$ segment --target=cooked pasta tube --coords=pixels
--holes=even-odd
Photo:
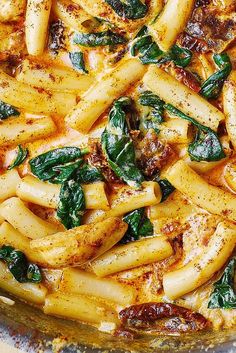
[[[95,80],[89,75],[84,75],[76,73],[75,71],[66,67],[60,66],[55,66],[43,64],[25,59],[21,64],[20,70],[17,71],[16,75],[16,79],[21,82],[28,84],[35,87],[41,87],[45,89],[49,89],[61,91],[74,91],[78,94],[80,94],[88,89],[92,84]]]
[[[42,55],[46,44],[49,18],[52,4],[52,0],[28,0],[27,3],[25,22],[25,33],[27,50],[30,55]]]
[[[65,292],[77,294],[90,295],[95,297],[99,297],[107,301],[107,300],[113,302],[128,306],[128,305],[133,303],[135,298],[135,292],[132,287],[120,283],[111,279],[102,279],[97,277],[93,274],[77,269],[68,268],[63,271],[62,281],[59,288],[61,292]]]
[[[165,122],[160,125],[160,131],[158,136],[159,138],[164,140],[169,143],[173,144],[180,143],[187,143],[189,140],[188,132],[189,130],[190,124],[188,121],[179,119],[174,119],[174,118]]]
[[[224,85],[223,92],[223,101],[224,111],[226,118],[226,128],[230,139],[235,150],[236,148],[236,70],[233,70]]]
[[[1,215],[0,218],[0,226],[5,220]]]
[[[53,0],[52,9],[55,15],[59,18],[68,26],[79,32],[86,32],[86,27],[82,25],[88,21],[94,22],[96,23],[94,18],[90,15],[82,8],[78,5],[74,4],[69,0]],[[73,7],[73,11],[71,11],[71,4]]]
[[[86,322],[98,324],[101,322],[113,322],[118,323],[117,313],[108,305],[92,298],[86,296],[57,292],[47,296],[45,301],[44,310],[44,314],[50,314],[66,318],[74,319]]]
[[[59,92],[48,92],[40,90],[18,81],[14,78],[8,75],[4,72],[0,70],[0,100],[1,100],[18,108],[21,108],[33,113],[53,114],[66,115],[71,108],[76,105],[76,98],[75,94],[71,93]]]
[[[7,221],[17,230],[24,235],[29,238],[34,239],[47,236],[59,232],[59,227],[42,219],[34,214],[33,212],[28,209],[24,203],[18,197],[13,197],[9,199],[0,204],[0,215]]]
[[[30,202],[46,207],[53,208],[57,208],[59,201],[60,186],[55,184],[50,184],[46,182],[41,181],[36,178],[29,175],[21,179],[21,180],[17,187],[17,196],[21,198],[22,200]],[[98,209],[107,210],[109,209],[109,205],[105,190],[105,182],[97,182],[90,184],[85,184],[82,186],[83,188],[85,199],[86,209]]]
[[[30,283],[21,283],[16,280],[7,268],[5,264],[0,261],[0,288],[12,294],[29,302],[36,304],[44,304],[46,295],[47,294],[47,290],[42,284]]]
[[[84,220],[85,223],[90,223],[100,221],[105,219],[108,217],[119,217],[133,210],[140,208],[149,206],[154,205],[159,203],[161,199],[161,191],[158,183],[149,181],[150,182],[142,182],[142,189],[135,189],[128,186],[125,186],[119,189],[119,191],[111,198],[110,203],[110,210],[106,211],[92,211],[85,215]]]
[[[145,74],[143,79],[146,86],[152,91],[156,94],[162,99],[168,103],[173,105],[184,113],[195,119],[200,123],[209,127],[216,131],[219,124],[219,122],[224,120],[225,118],[223,113],[198,94],[177,80],[172,76],[156,66],[150,66],[147,73]]]
[[[9,223],[5,222],[0,226],[0,246],[7,245],[12,246],[12,247],[21,251],[25,254],[28,260],[43,266],[44,264],[44,257],[42,256],[41,255],[39,251],[32,250],[30,247],[30,239],[26,237],[26,236],[22,234],[14,228]]]
[[[186,164],[186,163],[180,160],[167,170],[166,177],[174,187],[184,194],[195,204],[212,213],[233,221],[236,221],[236,196],[217,187],[209,184]]]
[[[213,74],[214,74],[215,69],[213,65],[213,64],[210,63],[205,54],[200,54],[198,57],[202,65],[203,70],[203,74],[204,80],[206,80]]]
[[[173,250],[171,246],[166,237],[154,237],[132,242],[127,244],[118,246],[112,249],[101,256],[97,259],[91,262],[91,266],[94,272],[97,276],[102,277],[115,273],[130,269],[162,260],[172,255],[173,254]]]
[[[0,201],[2,201],[6,199],[16,195],[16,190],[17,186],[21,180],[19,175],[16,169],[11,169],[13,170],[10,170],[1,175],[0,176]]]
[[[35,140],[50,135],[55,132],[57,128],[54,122],[51,117],[45,117],[38,119],[26,119],[21,117],[15,119],[7,120],[0,124],[0,145],[14,145],[26,142]]]
[[[187,23],[188,19],[192,12],[193,7],[195,2],[194,0],[168,0],[163,10],[160,15],[154,23],[152,23],[148,26],[150,32],[159,46],[163,51],[168,51],[173,44],[174,44],[176,40],[178,35],[183,31]]]
[[[230,223],[224,222],[219,223],[215,232],[211,238],[208,244],[200,255],[186,265],[176,270],[164,274],[163,279],[164,293],[171,299],[175,299],[194,290],[209,280],[225,263],[234,249],[236,242],[236,227]]]
[[[97,223],[93,224],[80,226],[72,229],[39,239],[32,240],[30,243],[31,248],[35,251],[39,250],[42,254],[46,265],[45,267],[59,268],[69,266],[79,266],[101,255],[115,245],[124,235],[127,229],[127,224],[122,221],[118,218],[113,217]]]
[[[80,132],[87,133],[98,118],[112,103],[112,102],[143,76],[146,69],[137,59],[130,59],[122,62],[120,65],[104,76],[86,93],[77,105],[69,113],[66,117],[66,120],[71,127],[80,131]]]

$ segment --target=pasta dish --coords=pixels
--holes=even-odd
[[[0,287],[6,295],[0,299],[13,304],[16,297],[41,309],[44,313],[93,325],[99,330],[123,339],[131,339],[142,334],[180,334],[204,330],[216,330],[233,327],[236,323],[235,258],[236,227],[236,0],[0,0],[0,276]]]

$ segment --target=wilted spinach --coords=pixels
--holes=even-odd
[[[4,261],[7,265],[9,270],[17,281],[21,283],[28,282],[38,283],[42,281],[42,276],[39,268],[36,264],[28,263],[27,259],[23,252],[14,249],[13,247],[4,245],[0,250],[0,259]]]
[[[170,104],[166,104],[165,107],[169,112],[181,118],[189,121],[197,128],[197,132],[195,138],[193,142],[189,144],[188,150],[191,160],[200,161],[216,161],[220,160],[225,157],[225,152],[224,154],[223,148],[219,139],[216,132],[215,133],[212,129],[201,124],[194,119],[188,116]]]
[[[226,53],[222,53],[220,54],[215,54],[214,53],[213,58],[216,64],[219,68],[220,70],[210,76],[203,84],[201,88],[200,94],[206,98],[209,99],[213,99],[218,97],[220,93],[223,86],[224,82],[230,73],[232,69],[232,65],[229,57]]]
[[[126,0],[125,2],[121,0],[105,0],[112,8],[117,14],[119,16],[126,19],[138,19],[142,18],[146,15],[149,7],[140,0]]]
[[[146,216],[144,207],[133,211],[129,213],[123,217],[123,221],[127,223],[128,225],[128,229],[121,241],[121,243],[126,243],[132,241],[138,240],[141,237],[149,236],[153,235],[153,226],[149,218]]]
[[[210,300],[208,304],[208,308],[214,309],[215,308],[232,309],[236,309],[236,293],[234,289],[234,279],[236,267],[236,256],[229,261],[229,262],[223,273],[222,277],[216,282],[214,284],[214,289],[211,295]]]
[[[0,120],[3,120],[11,116],[19,116],[20,114],[21,113],[12,106],[0,100]]]
[[[161,202],[163,202],[172,194],[175,189],[173,185],[166,179],[160,179],[157,181],[160,187],[162,194]]]
[[[177,45],[173,45],[169,51],[165,54],[163,56],[159,61],[159,64],[162,64],[166,62],[174,62],[177,66],[184,67],[188,66],[190,64],[192,57],[192,52],[188,49],[180,47]]]
[[[61,183],[69,178],[73,171],[80,167],[83,163],[83,156],[89,151],[86,149],[82,150],[77,147],[65,147],[61,148],[58,148],[42,154],[34,158],[29,161],[32,173],[37,176],[40,180],[47,181],[54,183]]]
[[[149,113],[149,114],[141,118],[140,129],[141,130],[145,130],[154,129],[157,134],[159,133],[160,129],[159,130],[160,125],[164,120],[164,108],[165,102],[163,101],[156,95],[150,91],[146,91],[141,94],[139,98],[139,102],[141,105],[151,107],[152,109]]]
[[[126,119],[126,112],[130,109],[132,101],[129,97],[122,97],[115,101],[111,110],[110,111],[108,119],[108,124],[101,137],[102,147],[108,162],[111,168],[118,177],[131,186],[135,186],[139,187],[144,178],[141,172],[138,168],[136,164],[135,152],[133,143],[129,133],[128,125]]]
[[[18,152],[16,158],[13,162],[8,168],[10,170],[23,163],[24,161],[27,157],[28,153],[28,149],[27,148],[23,149],[21,145],[18,145]]]
[[[91,47],[102,46],[114,45],[121,44],[125,43],[127,40],[123,36],[108,29],[108,30],[102,32],[92,33],[76,33],[72,41],[76,44],[83,46]]]
[[[71,52],[69,53],[69,57],[73,66],[76,70],[81,71],[84,73],[88,73],[88,71],[85,67],[84,56],[82,52],[78,52],[79,51],[75,52]]]

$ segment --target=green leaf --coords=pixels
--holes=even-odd
[[[93,167],[88,164],[84,164],[82,167],[76,170],[75,177],[78,182],[86,184],[87,183],[92,183],[94,182],[103,180],[103,176],[101,172],[95,167]]]
[[[169,52],[165,53],[161,59],[159,60],[158,64],[162,64],[166,62],[174,62],[177,66],[184,67],[185,67],[190,64],[192,57],[192,52],[189,50],[185,48],[180,47],[177,45],[173,45]]]
[[[222,276],[218,281],[214,283],[214,289],[212,293],[211,294],[210,299],[208,304],[208,308],[214,309],[215,308],[232,309],[236,309],[236,294],[234,290],[234,279],[236,267],[236,256],[229,261],[229,262],[224,271]]]
[[[88,149],[82,150],[77,147],[64,147],[62,148],[58,148],[42,154],[34,158],[29,161],[32,173],[37,176],[41,180],[45,181],[49,181],[52,183],[60,183],[67,179],[72,173],[76,169],[84,162],[82,158],[84,154],[88,153]]]
[[[123,221],[127,223],[128,225],[128,229],[125,235],[120,242],[125,243],[137,240],[141,238],[139,237],[145,236],[149,236],[153,235],[153,226],[149,218],[146,216],[144,207],[131,212],[127,214],[127,215],[123,217]]]
[[[173,185],[166,179],[161,179],[157,181],[159,182],[158,183],[160,187],[162,194],[161,202],[163,202],[172,194],[175,189]]]
[[[132,102],[130,98],[126,97],[122,97],[115,101],[111,110],[110,111],[108,119],[108,124],[101,137],[102,147],[105,154],[108,162],[111,168],[118,177],[131,186],[135,186],[139,187],[144,179],[143,175],[138,168],[136,164],[135,152],[132,140],[129,135],[128,126],[126,119],[126,113],[130,108]]]
[[[42,277],[41,272],[38,266],[35,264],[28,263],[27,259],[23,252],[14,249],[13,247],[4,245],[0,250],[0,259],[4,261],[7,265],[9,270],[17,281],[21,283],[29,282],[38,283],[42,281]]]
[[[7,117],[15,116],[19,116],[20,114],[21,113],[12,106],[0,100],[0,120],[3,120],[9,118]]]
[[[188,150],[191,160],[200,161],[216,161],[220,160],[225,157],[225,152],[224,154],[223,148],[219,139],[216,133],[211,129],[201,124],[194,119],[188,116],[170,104],[165,104],[165,108],[171,113],[181,118],[189,121],[198,129],[194,140],[189,146]]]
[[[152,107],[152,111],[151,109],[148,114],[147,114],[141,118],[140,127],[139,127],[141,131],[145,132],[150,129],[154,129],[157,134],[160,132],[160,125],[164,120],[164,106],[165,102],[161,100],[158,96],[154,94],[150,91],[145,91],[140,95],[139,99],[139,103],[144,106]]]
[[[82,187],[79,182],[74,179],[69,179],[71,180],[64,181],[62,185],[60,190],[59,199],[60,199],[57,211],[57,215],[60,220],[64,226],[68,229],[79,226],[81,223],[81,219],[83,215],[86,208],[85,201],[84,193]]]
[[[8,170],[10,170],[18,166],[24,162],[24,161],[27,157],[28,153],[28,149],[27,148],[23,149],[21,145],[18,145],[18,152],[16,158],[13,162],[8,168]]]
[[[122,44],[126,42],[127,40],[121,35],[111,31],[112,30],[108,30],[106,31],[95,33],[76,33],[74,37],[73,42],[82,46],[92,47],[101,46],[113,45]]]
[[[232,65],[229,57],[226,53],[222,53],[220,54],[215,54],[214,53],[213,58],[216,64],[219,68],[219,71],[218,71],[210,76],[203,84],[201,88],[200,94],[206,98],[209,99],[214,99],[218,97],[222,89],[224,82],[230,73],[232,69]]]
[[[88,73],[88,71],[85,67],[84,56],[82,52],[70,52],[69,55],[69,57],[73,66],[76,70],[81,71],[84,73]]]
[[[142,18],[146,15],[149,7],[140,0],[126,0],[125,2],[120,0],[105,0],[112,8],[117,14],[119,16],[124,19],[138,19]]]

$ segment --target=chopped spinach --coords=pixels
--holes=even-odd
[[[84,56],[82,52],[78,52],[79,51],[75,52],[71,52],[69,53],[69,57],[73,66],[76,70],[81,71],[84,73],[88,73],[88,71],[85,67]]]
[[[121,0],[105,0],[112,8],[117,14],[119,16],[125,19],[138,19],[142,18],[146,15],[149,7],[140,0],[126,0],[125,2]]]
[[[12,106],[0,100],[0,120],[3,120],[11,116],[19,116],[20,114],[21,113]]]
[[[177,45],[173,45],[169,51],[159,60],[159,64],[162,64],[166,62],[174,62],[177,66],[184,67],[185,67],[190,64],[192,57],[192,52],[188,49],[180,47]]]
[[[215,54],[214,53],[213,58],[216,64],[219,68],[219,71],[218,71],[210,76],[203,84],[201,88],[200,94],[206,98],[209,99],[214,99],[218,97],[220,93],[223,86],[224,82],[230,73],[232,69],[232,65],[229,57],[226,53],[222,53],[220,54]]]
[[[159,182],[158,183],[160,187],[162,194],[161,202],[163,202],[172,194],[175,189],[173,185],[166,179],[161,179],[157,181]]]
[[[149,218],[146,216],[144,207],[133,211],[124,216],[122,220],[128,224],[128,229],[121,241],[121,243],[126,243],[132,241],[138,240],[140,237],[145,236],[149,236],[153,235],[153,226]]]
[[[224,271],[222,276],[221,277],[218,281],[214,283],[214,289],[212,293],[211,294],[210,299],[208,304],[208,308],[214,309],[215,308],[232,309],[236,309],[236,293],[234,289],[234,279],[236,267],[236,256],[229,261],[229,262]]]
[[[59,20],[52,22],[49,29],[49,42],[48,46],[52,53],[57,54],[60,49],[64,49],[65,45],[65,37],[64,32],[65,30],[63,22],[59,19]]]
[[[87,149],[82,150],[77,147],[65,147],[61,148],[58,148],[42,154],[34,158],[29,161],[32,173],[37,176],[40,180],[47,181],[54,183],[62,183],[63,181],[68,179],[73,172],[75,170],[83,164],[83,158],[84,154],[88,153]]]
[[[77,181],[78,181],[81,183],[90,183],[103,180],[103,176],[99,170],[95,167],[91,166],[90,165],[85,163],[81,168],[77,169],[75,173]]]
[[[133,143],[128,130],[128,125],[126,119],[126,112],[130,109],[132,102],[129,97],[122,97],[115,101],[111,110],[110,111],[108,119],[108,124],[101,137],[102,147],[108,162],[111,168],[117,176],[129,185],[139,187],[144,178],[141,172],[138,168],[136,164],[135,152]]]
[[[76,33],[72,41],[76,44],[83,46],[91,47],[102,46],[114,45],[121,44],[125,43],[127,41],[123,36],[112,31],[108,29],[108,30],[102,32],[92,33]]]
[[[224,154],[223,148],[219,139],[216,133],[212,129],[201,124],[194,119],[188,116],[170,104],[165,104],[165,108],[171,113],[181,118],[189,121],[197,128],[197,132],[195,138],[193,142],[189,144],[188,150],[191,160],[198,161],[216,161],[220,160],[225,157],[225,152]]]
[[[42,281],[42,276],[39,268],[36,264],[32,264],[28,262],[26,257],[23,252],[14,249],[13,247],[4,245],[0,250],[0,259],[4,261],[7,265],[9,270],[17,281],[21,283],[28,282],[38,283]]]
[[[23,149],[21,145],[18,145],[18,152],[16,158],[13,162],[8,168],[10,170],[18,166],[24,162],[24,161],[27,157],[28,153],[28,149],[27,148]]]

